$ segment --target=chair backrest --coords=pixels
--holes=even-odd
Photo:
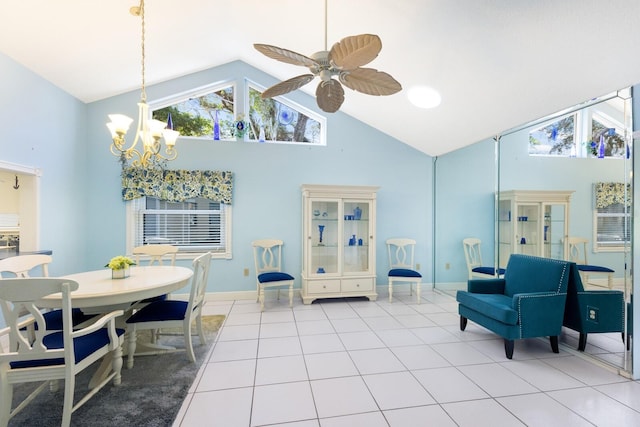
[[[190,295],[187,309],[187,313],[191,313],[195,315],[202,308],[205,296],[212,255],[210,251],[195,258],[192,264],[194,273],[192,277]]]
[[[133,254],[137,265],[140,265],[141,255],[146,255],[150,257],[148,265],[155,265],[153,264],[163,265],[163,259],[169,259],[171,267],[175,265],[176,255],[178,251],[178,247],[173,245],[165,244],[148,244],[133,248]]]
[[[78,288],[78,283],[72,280],[60,278],[5,278],[0,288],[0,304],[6,325],[9,329],[9,351],[0,354],[0,365],[6,362],[62,358],[73,364],[73,343],[71,335],[72,329],[71,304],[70,293]],[[43,343],[44,337],[52,331],[47,331],[45,318],[41,309],[38,305],[38,301],[44,297],[56,293],[62,293],[62,303],[64,342],[64,348],[55,350],[47,350]],[[32,316],[36,323],[44,326],[32,331],[24,327],[24,318],[22,317],[25,312]]]
[[[390,268],[391,269],[397,268],[414,269],[414,250],[416,242],[415,240],[406,238],[391,238],[386,240],[387,250]]]
[[[571,237],[571,236],[566,239],[568,247],[569,253],[569,261],[571,261],[581,265],[588,265],[587,256],[587,245],[589,241],[588,239],[580,237]]]
[[[566,293],[570,274],[570,267],[572,263],[567,261],[519,254],[511,254],[507,266],[504,278],[505,284],[504,294],[510,297],[518,293],[528,293],[545,292]]]
[[[256,275],[267,272],[282,272],[282,251],[283,241],[278,239],[261,239],[252,242]]]
[[[20,278],[28,278],[31,270],[37,267],[41,267],[42,271],[41,277],[48,277],[48,264],[52,263],[52,258],[50,255],[38,254],[31,254],[29,255],[20,255],[6,258],[0,261],[0,279],[2,279],[2,273],[11,273]]]
[[[481,249],[481,240],[477,238],[464,238],[463,241],[463,246],[465,257],[466,262],[468,270],[469,276],[471,278],[472,271],[474,268],[483,266],[482,262]]]

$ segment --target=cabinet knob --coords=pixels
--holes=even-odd
[[[323,289],[326,289],[326,285],[323,285]]]
[[[360,287],[360,284],[359,283],[355,286]]]

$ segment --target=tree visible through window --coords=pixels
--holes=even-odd
[[[302,107],[294,107],[271,98],[267,99],[261,99],[261,92],[248,84],[249,98],[249,139],[261,142],[281,142],[323,145],[322,131],[323,127],[320,117],[313,118],[310,111],[304,113]]]

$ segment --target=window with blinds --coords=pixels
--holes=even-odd
[[[229,258],[231,253],[229,240],[230,206],[203,198],[195,198],[180,202],[173,202],[150,197],[144,197],[131,201],[131,237],[130,242],[131,248],[145,244],[171,244],[179,247],[179,253],[188,252],[200,253],[209,251],[222,257]]]
[[[595,213],[597,250],[623,250],[625,245],[630,245],[631,240],[630,219],[630,213],[623,203],[615,203],[608,206],[597,208]]]

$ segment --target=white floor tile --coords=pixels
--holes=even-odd
[[[296,336],[292,337],[268,338],[259,340],[258,349],[258,357],[261,358],[281,356],[300,355],[302,351],[299,338]]]
[[[545,427],[552,426],[575,427],[585,427],[592,426],[592,424],[574,412],[559,403],[555,400],[543,393],[531,394],[498,398],[497,401],[522,421],[529,427]]]
[[[564,357],[549,359],[544,359],[545,362],[565,373],[588,385],[592,386],[627,381],[624,378],[616,374],[578,357],[572,356]]]
[[[431,320],[427,319],[423,314],[413,314],[396,316],[396,318],[404,327],[409,328],[417,328],[437,326]]]
[[[197,388],[196,392],[208,391],[253,386],[255,377],[256,359],[245,360],[207,363]]]
[[[374,348],[381,348],[386,347],[382,341],[371,331],[366,331],[362,332],[358,332],[342,333],[338,334],[343,344],[347,350],[369,349]]]
[[[296,336],[298,335],[296,326],[295,322],[284,322],[282,323],[266,323],[261,324],[260,329],[260,338],[268,338],[287,337]]]
[[[304,356],[309,377],[310,380],[359,375],[358,371],[353,362],[350,356],[346,351],[340,352],[310,354]]]
[[[257,339],[259,336],[260,325],[256,324],[256,325],[223,326],[220,332],[218,340],[219,341],[245,340],[250,339]]]
[[[446,368],[429,369],[412,371],[412,373],[438,403],[445,403],[481,399],[490,397],[481,388],[463,374],[457,368],[450,367]]]
[[[459,316],[456,314],[448,312],[443,312],[439,313],[434,313],[424,314],[427,318],[436,324],[440,326],[459,325]]]
[[[461,341],[456,337],[443,328],[438,326],[433,327],[415,328],[410,328],[411,332],[419,338],[426,344],[450,343],[455,342]]]
[[[261,320],[261,313],[257,312],[249,313],[234,313],[232,312],[226,317],[225,322],[225,326],[249,325],[253,325],[260,324]]]
[[[327,317],[332,320],[336,319],[357,318],[359,317],[357,313],[347,304],[341,301],[339,302],[330,303],[321,305]]]
[[[255,386],[279,383],[302,381],[308,380],[307,371],[303,356],[298,355],[296,356],[287,356],[267,358],[262,358],[257,360],[255,379]]]
[[[429,346],[425,345],[421,345],[417,346],[392,347],[391,350],[407,369],[412,370],[431,368],[444,367],[450,366],[449,362]]]
[[[540,390],[547,391],[571,388],[582,387],[583,383],[551,366],[548,364],[538,360],[528,360],[524,361],[515,361],[502,363],[501,365]]]
[[[254,340],[224,341],[215,343],[215,348],[209,361],[214,362],[248,359],[254,359],[257,357],[258,339]]]
[[[363,376],[363,378],[380,409],[384,410],[434,404],[434,400],[425,389],[410,373],[406,372],[398,372]]]
[[[526,426],[506,409],[493,400],[489,399],[442,404],[442,407],[459,427],[507,427]]]
[[[406,329],[374,330],[376,334],[383,342],[386,346],[391,347],[421,345],[424,343],[410,331]]]
[[[294,322],[294,316],[293,312],[289,310],[290,311],[268,311],[262,312],[262,320],[261,318],[262,324],[271,323]]]
[[[396,330],[401,328],[402,324],[396,320],[393,316],[389,315],[384,315],[386,316],[368,317],[364,318],[365,323],[369,326],[370,329],[376,332],[386,330]]]
[[[578,389],[564,390],[548,392],[549,396],[595,425],[600,426],[605,426],[628,427],[640,425],[640,414],[625,405],[598,391],[589,387],[585,387]]]
[[[320,422],[321,427],[388,427],[388,423],[386,421],[384,416],[379,412],[369,412],[367,413],[359,414],[328,418],[321,419]]]
[[[311,381],[311,385],[319,417],[323,418],[369,412],[379,410],[375,401],[369,392],[363,380],[359,375],[352,377],[346,377]]]
[[[324,334],[322,335],[300,336],[300,341],[304,354],[308,354],[328,352],[343,351],[345,348],[337,334]]]
[[[315,335],[322,334],[335,333],[333,326],[329,320],[324,319],[322,320],[298,321],[297,324],[298,333],[300,336],[307,335]]]
[[[318,416],[316,412],[310,386],[308,381],[260,386],[254,387],[254,396],[251,414],[251,426],[260,426],[269,424],[316,419]]]
[[[630,407],[635,410],[640,412],[640,383],[633,381],[627,381],[619,383],[611,384],[594,387],[595,389],[620,402]]]
[[[362,319],[358,318],[347,318],[345,319],[332,319],[331,323],[336,332],[341,333],[350,332],[367,331],[371,330],[367,324]]]
[[[461,372],[486,392],[493,397],[532,393],[540,391],[510,371],[499,364],[490,364],[462,366],[457,367]]]
[[[476,350],[467,343],[458,342],[456,343],[435,344],[431,347],[443,357],[449,361],[449,363],[455,366],[489,363],[493,362],[493,360],[484,354]]]
[[[390,427],[419,427],[423,426],[454,427],[457,425],[446,412],[439,405],[432,405],[428,406],[424,406],[391,410],[383,411]]]
[[[321,308],[310,310],[302,310],[294,311],[294,317],[297,322],[309,321],[322,320],[327,320],[327,316]]]
[[[380,348],[378,349],[371,349],[350,351],[349,353],[353,361],[361,375],[403,371],[407,369],[389,349],[385,348]]]
[[[203,420],[215,420],[226,427],[248,427],[250,420],[253,388],[245,388],[197,393],[193,395],[191,402],[179,427],[201,427],[203,424]]]

